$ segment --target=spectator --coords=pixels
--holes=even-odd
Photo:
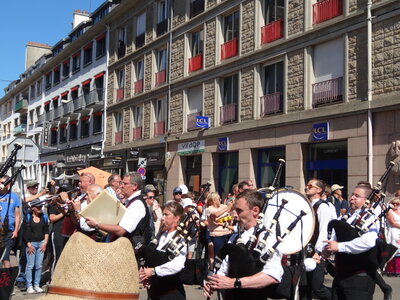
[[[174,200],[179,203],[181,202],[182,198],[182,189],[179,187],[175,187],[173,191],[173,200]]]
[[[249,185],[248,185],[247,181],[243,181],[239,183],[238,186],[238,193],[240,193],[244,191],[245,190],[250,189]]]
[[[23,224],[23,239],[27,247],[26,252],[27,260],[26,273],[27,293],[31,294],[36,292],[39,293],[43,292],[39,285],[40,284],[42,265],[44,255],[47,245],[49,234],[49,229],[47,217],[43,214],[42,209],[43,203],[40,199],[36,199],[31,202],[31,213],[27,217]],[[34,283],[32,276],[33,270],[35,270],[34,277]]]
[[[121,191],[121,185],[122,181],[120,175],[116,173],[113,174],[108,177],[108,184],[106,188],[107,191],[117,200],[119,200],[122,202],[124,202],[120,200],[123,200],[125,199],[120,199]]]
[[[158,220],[158,216],[156,212],[156,210],[160,210],[160,207],[158,203],[155,203],[156,201],[155,191],[148,190],[145,195],[144,198],[148,207],[150,215],[151,220],[150,221],[150,228],[152,232],[152,237],[155,237],[156,233],[156,223]]]
[[[398,248],[400,248],[400,198],[394,198],[388,203],[393,206],[393,208],[387,212],[386,217],[388,227],[387,232],[387,242],[390,243]]]
[[[185,198],[182,200],[182,204],[185,214],[192,213],[193,213],[192,218],[197,218],[195,219],[199,220],[199,216],[196,210],[196,205],[191,198]],[[187,259],[192,259],[194,255],[197,238],[193,237],[188,243],[188,248]],[[195,227],[193,227],[192,230],[195,230]]]
[[[333,184],[331,188],[332,192],[331,196],[329,200],[334,205],[336,210],[337,216],[342,216],[346,214],[348,210],[348,201],[342,197],[342,190],[344,187],[337,184]]]

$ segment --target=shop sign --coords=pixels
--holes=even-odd
[[[85,164],[87,161],[87,154],[75,154],[71,155],[67,155],[66,158],[66,163],[77,164],[75,163],[80,163]]]
[[[229,137],[223,137],[218,139],[218,151],[228,151],[229,149]]]
[[[210,127],[210,118],[206,116],[197,116],[195,117],[196,123],[196,128],[203,128],[205,129]]]
[[[185,155],[189,154],[200,153],[205,151],[205,140],[198,140],[200,141],[195,141],[183,143],[178,144],[178,149],[177,154],[180,155]]]
[[[43,146],[47,147],[49,144],[48,139],[49,141],[49,136],[50,124],[47,122],[44,123],[43,142]]]
[[[324,141],[329,140],[329,122],[325,122],[323,123],[314,124],[313,126],[313,141]]]

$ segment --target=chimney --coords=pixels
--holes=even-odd
[[[90,14],[86,10],[82,11],[79,9],[78,9],[73,12],[73,16],[72,29],[73,29],[81,23],[81,22],[86,21],[90,19]]]
[[[51,53],[51,46],[44,44],[33,42],[27,42],[26,46],[25,63],[25,70],[26,70],[38,60],[43,55]]]

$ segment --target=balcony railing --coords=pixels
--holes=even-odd
[[[125,56],[126,52],[126,46],[125,44],[121,44],[118,48],[117,50],[117,54],[118,58],[119,59]]]
[[[53,119],[53,110],[49,110],[51,111],[46,112],[45,116],[45,120],[48,121],[52,121]]]
[[[263,27],[261,29],[261,40],[262,44],[268,43],[274,41],[283,37],[283,28],[284,24],[283,19],[278,19],[278,20],[271,22],[267,24]]]
[[[343,76],[338,78],[329,80],[313,84],[312,88],[313,96],[313,107],[321,106],[327,104],[343,101]]]
[[[220,107],[220,123],[223,124],[237,121],[237,104],[235,103],[231,103],[233,104],[226,104]]]
[[[82,95],[80,96],[75,99],[73,99],[73,103],[74,111],[76,111],[82,109],[83,105],[83,97]]]
[[[165,123],[164,121],[160,121],[158,122],[154,122],[154,136],[159,136],[164,134],[165,130]]]
[[[139,80],[134,83],[134,93],[137,94],[142,92],[143,90],[143,79]]]
[[[238,55],[238,39],[236,38],[233,39],[221,45],[221,60],[223,60]]]
[[[260,98],[261,110],[261,116],[269,115],[272,114],[281,113],[283,110],[283,99],[282,94],[281,92],[278,92],[274,93],[265,95]]]
[[[124,98],[124,89],[123,87],[118,89],[117,88],[116,95],[116,100],[118,101],[122,101]]]
[[[104,98],[105,90],[103,89],[94,89],[89,93],[85,95],[85,100],[86,106],[89,106],[95,104],[102,104],[103,100],[104,102]]]
[[[192,130],[197,129],[196,124],[196,116],[198,116],[202,115],[202,111],[190,114],[187,115],[187,128],[188,130]]]
[[[204,11],[204,0],[194,0],[196,1],[192,1],[190,7],[190,18],[192,18],[201,13]]]
[[[14,129],[14,135],[18,135],[26,132],[27,124],[21,124],[17,126]]]
[[[166,82],[166,69],[160,71],[155,74],[155,84],[158,85],[162,84]]]
[[[66,103],[63,103],[63,113],[64,115],[68,115],[72,113],[74,109],[73,106],[73,101],[70,101]]]
[[[20,112],[20,113],[24,111],[27,111],[28,107],[28,101],[26,99],[22,99],[15,103],[15,112]]]
[[[197,70],[202,69],[203,65],[203,54],[201,53],[197,55],[190,58],[189,59],[189,72],[192,72]]]
[[[123,132],[121,131],[117,132],[115,132],[115,144],[122,144],[123,140]]]
[[[135,43],[136,48],[139,48],[143,46],[145,42],[145,33],[143,33],[141,34],[136,36]]]
[[[54,116],[53,114],[54,119],[60,118],[60,117],[62,113],[62,106],[56,106],[58,107],[54,108]]]
[[[157,24],[156,29],[157,36],[159,36],[165,33],[166,31],[167,33],[168,25],[168,19],[166,19],[161,21]]]
[[[336,17],[343,14],[343,0],[324,0],[319,2],[318,2],[313,5],[313,24],[317,24],[328,20]]]
[[[133,140],[137,140],[142,138],[142,127],[135,127],[137,128],[133,128]]]

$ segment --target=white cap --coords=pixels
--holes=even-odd
[[[189,192],[187,186],[185,184],[181,184],[180,186],[179,184],[179,187],[182,191],[183,196],[184,195],[188,193]]]
[[[315,270],[314,269],[316,268],[316,261],[314,259],[310,258],[306,258],[304,261],[304,264],[306,272],[310,272]]]
[[[344,188],[344,186],[341,186],[337,184],[333,184],[331,187],[331,191],[334,192],[336,190],[340,189],[340,190]]]
[[[185,208],[189,206],[191,206],[196,207],[196,206],[192,199],[190,198],[185,198],[181,200],[181,204],[183,208]]]

